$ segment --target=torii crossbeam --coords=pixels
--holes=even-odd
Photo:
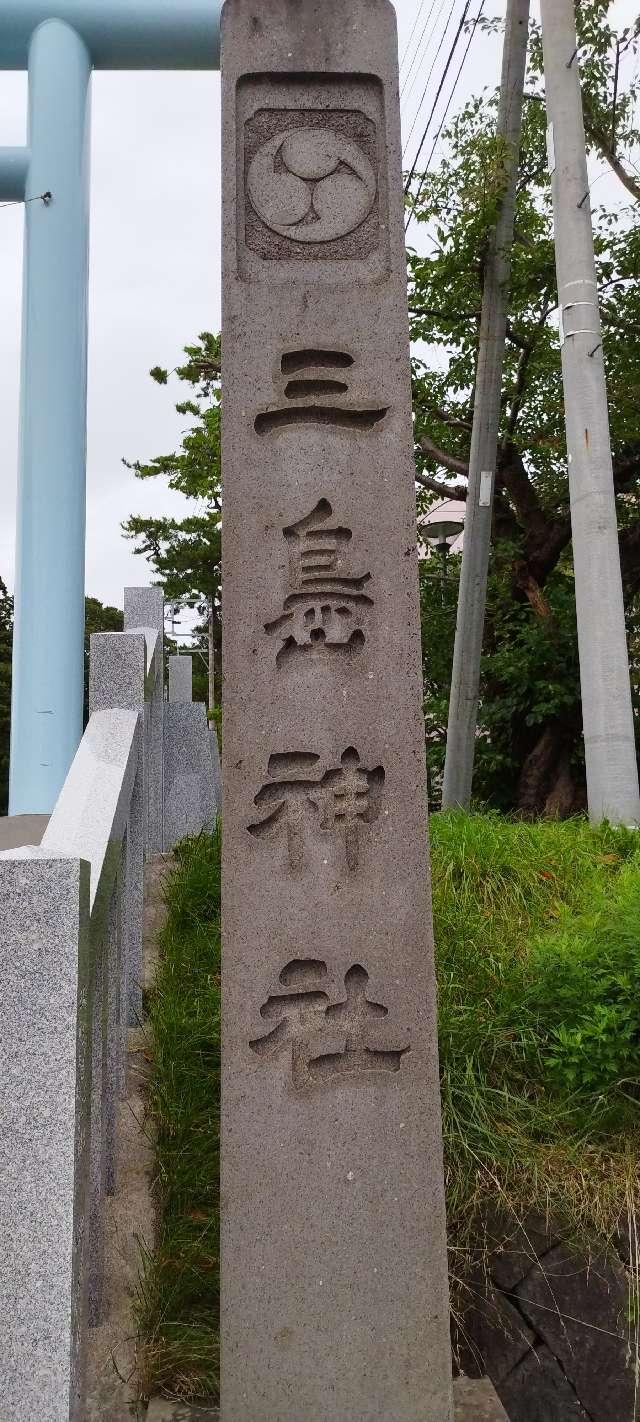
[[[221,0],[5,0],[0,10],[0,70],[29,70],[29,107],[27,147],[0,149],[0,201],[25,201],[25,242],[10,785],[10,814],[49,813],[56,800],[82,735],[86,456],[87,317],[89,206],[90,90],[91,70],[213,70],[218,68]]]

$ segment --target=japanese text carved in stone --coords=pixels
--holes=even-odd
[[[322,659],[327,656],[352,657],[361,652],[366,640],[366,620],[374,599],[365,590],[371,580],[371,572],[365,571],[353,576],[349,556],[352,530],[332,522],[332,505],[322,498],[308,515],[283,530],[289,551],[289,578],[281,615],[265,624],[265,632],[279,638],[280,646],[275,658],[278,666],[285,666],[301,659]]]
[[[349,747],[341,754],[339,766],[323,767],[319,756],[310,752],[297,752],[271,755],[268,767],[269,778],[256,795],[254,803],[262,816],[247,826],[248,832],[257,837],[276,837],[285,830],[289,865],[293,871],[304,869],[306,836],[326,835],[340,838],[344,845],[344,858],[348,871],[357,871],[360,859],[360,838],[363,826],[370,825],[378,818],[385,774],[381,765],[370,770],[362,766],[359,752],[353,747]]]
[[[286,965],[278,977],[284,991],[269,995],[259,1012],[269,1030],[249,1044],[252,1051],[264,1060],[276,1058],[283,1052],[290,1053],[293,1086],[300,1090],[321,1083],[335,1084],[372,1073],[385,1075],[399,1072],[403,1057],[411,1050],[408,1043],[398,1046],[398,1037],[381,1025],[388,1016],[388,1008],[368,997],[368,972],[359,964],[353,964],[344,977],[344,999],[331,1004],[327,984],[327,964],[318,959],[296,959]]]

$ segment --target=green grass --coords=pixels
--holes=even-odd
[[[531,1210],[550,1214],[564,1226],[566,1238],[607,1242],[638,1208],[640,1044],[640,853],[634,834],[605,827],[592,831],[585,822],[527,824],[492,815],[441,814],[431,820],[431,837],[440,1016],[440,1040],[451,1276],[461,1284],[482,1247],[479,1222],[497,1206],[518,1221]],[[146,1387],[181,1397],[216,1396],[218,1369],[218,1162],[220,967],[218,840],[204,838],[181,845],[168,892],[169,919],[163,938],[159,976],[149,1007],[154,1040],[153,1103],[157,1124],[157,1182],[161,1221],[156,1256],[145,1264],[140,1313]]]

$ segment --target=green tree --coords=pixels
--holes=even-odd
[[[483,800],[529,812],[567,813],[584,805],[580,703],[552,221],[541,83],[541,38],[534,28],[525,110],[493,532],[494,541],[483,660],[475,794]],[[409,254],[411,332],[413,340],[426,343],[426,354],[414,363],[414,418],[419,506],[424,509],[443,497],[465,499],[483,275],[483,256],[502,191],[503,155],[495,138],[495,101],[484,95],[468,104],[450,126],[445,153],[437,169],[417,180],[412,195],[418,222],[428,229],[433,249],[427,258]],[[625,603],[637,702],[640,611],[640,231],[634,204],[621,214],[594,207]],[[608,25],[606,0],[579,8],[581,62],[590,144],[607,160],[633,198],[640,196],[635,170],[640,134],[632,124],[637,83],[621,93],[619,56],[637,49],[637,28],[618,37]],[[427,720],[436,775],[446,724],[447,676],[431,688],[427,674]],[[433,644],[429,623],[439,617],[432,584],[423,584],[423,622],[427,651]],[[449,665],[454,627],[452,618],[447,626]]]
[[[176,405],[178,414],[192,417],[193,423],[183,436],[179,448],[170,454],[156,457],[147,463],[123,461],[139,479],[166,477],[169,487],[199,504],[198,511],[183,518],[131,516],[123,525],[124,535],[136,541],[135,553],[148,556],[169,601],[198,610],[206,623],[203,631],[209,650],[209,706],[214,707],[215,667],[220,665],[221,649],[220,601],[221,583],[220,370],[220,338],[204,331],[195,345],[185,347],[186,362],[171,373],[191,386],[194,394]],[[168,384],[169,371],[156,366],[150,373],[156,383]]]
[[[3,581],[0,576],[0,815],[7,814],[8,800],[11,701],[11,672],[13,625],[13,599],[8,593]],[[98,599],[87,597],[85,601],[84,674],[84,720],[86,725],[88,717],[89,661],[89,641],[92,633],[104,631],[121,631],[123,626],[123,612],[113,607],[102,605]]]
[[[103,605],[98,599],[91,597],[85,597],[84,663],[84,724],[86,725],[89,713],[89,670],[90,638],[92,634],[100,632],[117,632],[123,630],[124,618],[122,611],[110,605]]]

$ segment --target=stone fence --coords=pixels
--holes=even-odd
[[[40,844],[0,852],[0,1292],[4,1300],[0,1373],[0,1416],[19,1422],[81,1422],[83,1415],[83,1346],[85,1331],[103,1317],[104,1197],[116,1191],[115,1127],[117,1099],[126,1093],[127,1028],[140,1022],[142,1007],[142,927],[145,860],[171,847],[184,835],[212,827],[219,803],[218,741],[210,736],[205,707],[191,703],[188,658],[170,669],[170,701],[164,697],[163,597],[159,589],[130,589],[125,591],[125,631],[91,637],[89,723]]]

